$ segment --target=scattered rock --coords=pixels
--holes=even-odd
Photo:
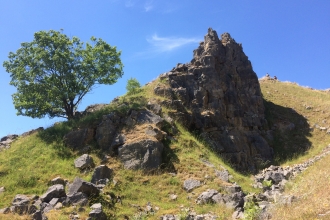
[[[102,205],[99,203],[95,204],[93,204],[90,208],[93,210],[89,213],[89,217],[90,219],[107,220],[107,216],[106,215],[102,210]]]
[[[100,180],[109,179],[107,180],[111,179],[112,173],[113,175],[113,170],[108,167],[105,165],[99,165],[101,166],[96,167],[93,173],[91,182],[98,185]]]
[[[64,186],[66,185],[66,184],[64,179],[60,177],[57,177],[51,180],[51,182],[52,185],[60,184]]]
[[[66,195],[64,187],[62,184],[57,184],[48,188],[48,190],[41,196],[40,197],[41,201],[49,203],[53,198],[58,198],[65,197]]]
[[[162,152],[164,147],[162,143],[157,141],[147,139],[145,140],[139,140],[135,142],[127,143],[122,146],[118,147],[118,155],[119,159],[123,162],[125,169],[137,169],[152,170],[157,169],[160,165],[162,161]]]
[[[88,182],[83,180],[78,177],[76,177],[72,184],[70,186],[68,192],[69,197],[75,193],[80,192],[84,193],[88,196],[93,195],[97,195],[101,192],[100,191],[95,184]]]
[[[71,204],[76,205],[83,206],[87,206],[88,204],[88,197],[85,193],[81,192],[76,192],[71,195],[68,195],[69,200]]]
[[[190,192],[195,188],[199,187],[201,184],[202,183],[198,180],[192,179],[188,179],[184,181],[183,188],[188,192]]]
[[[94,165],[93,159],[90,155],[86,154],[84,154],[78,158],[74,161],[75,167],[81,169],[79,170],[89,169],[95,166]]]
[[[10,144],[19,136],[15,134],[11,135],[9,135],[5,136],[0,139],[0,152],[2,149],[6,149],[10,148]]]

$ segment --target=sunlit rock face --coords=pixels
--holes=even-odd
[[[186,64],[179,64],[169,72],[160,76],[160,78],[169,81],[170,88],[163,88],[160,86],[154,89],[156,94],[171,97],[171,101],[165,104],[170,105],[178,111],[172,115],[178,119],[191,130],[198,131],[201,135],[215,151],[225,158],[235,167],[240,170],[249,171],[254,172],[257,167],[262,163],[273,158],[273,150],[262,136],[267,128],[267,124],[264,113],[265,109],[263,103],[260,87],[256,73],[253,71],[251,63],[243,51],[242,45],[235,42],[229,33],[223,33],[220,39],[216,32],[210,28],[204,38],[204,40],[194,52],[194,57],[190,63]]]

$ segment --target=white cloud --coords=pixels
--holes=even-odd
[[[160,37],[156,34],[155,33],[152,37],[147,39],[147,41],[151,44],[153,52],[166,52],[171,51],[178,48],[188,44],[201,42],[200,41],[200,40],[196,38],[189,38],[169,37]]]
[[[144,8],[146,12],[147,12],[153,9],[154,5],[153,7],[153,0],[149,0],[145,2]]]

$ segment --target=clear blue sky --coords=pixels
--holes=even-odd
[[[144,84],[156,78],[159,74],[171,70],[176,64],[189,62],[192,58],[192,52],[203,38],[210,26],[220,34],[228,31],[236,41],[242,43],[244,51],[249,58],[257,75],[261,77],[268,73],[272,76],[276,75],[281,81],[291,81],[318,89],[330,88],[330,0],[210,0],[206,1],[188,0],[104,0],[100,1],[74,0],[38,0],[11,1],[5,0],[0,0],[0,95],[1,99],[0,112],[0,137],[10,134],[19,134],[39,126],[48,127],[60,119],[34,119],[17,115],[12,103],[11,94],[15,93],[15,88],[9,85],[10,77],[2,66],[3,61],[7,60],[9,52],[14,52],[20,47],[20,43],[32,41],[34,33],[41,30],[57,30],[64,29],[64,34],[78,37],[83,41],[88,41],[91,36],[101,38],[118,49],[122,51],[122,61],[124,65],[124,76],[113,86],[100,86],[87,95],[78,109],[83,110],[87,105],[99,103],[108,103],[115,97],[124,94],[127,78],[134,77]]]

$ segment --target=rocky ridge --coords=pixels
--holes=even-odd
[[[169,98],[171,101],[164,101],[162,105],[169,106],[178,111],[170,116],[179,120],[191,130],[198,130],[203,138],[208,142],[211,147],[229,161],[236,169],[255,172],[259,165],[273,159],[273,150],[269,145],[264,137],[268,129],[264,113],[265,109],[263,103],[259,82],[256,73],[253,71],[251,63],[243,51],[242,45],[237,43],[228,33],[222,34],[220,39],[215,31],[210,28],[204,38],[204,40],[194,52],[194,57],[190,63],[186,64],[179,64],[169,72],[161,75],[159,80],[166,81],[168,85],[159,83],[155,90],[155,94]]]

